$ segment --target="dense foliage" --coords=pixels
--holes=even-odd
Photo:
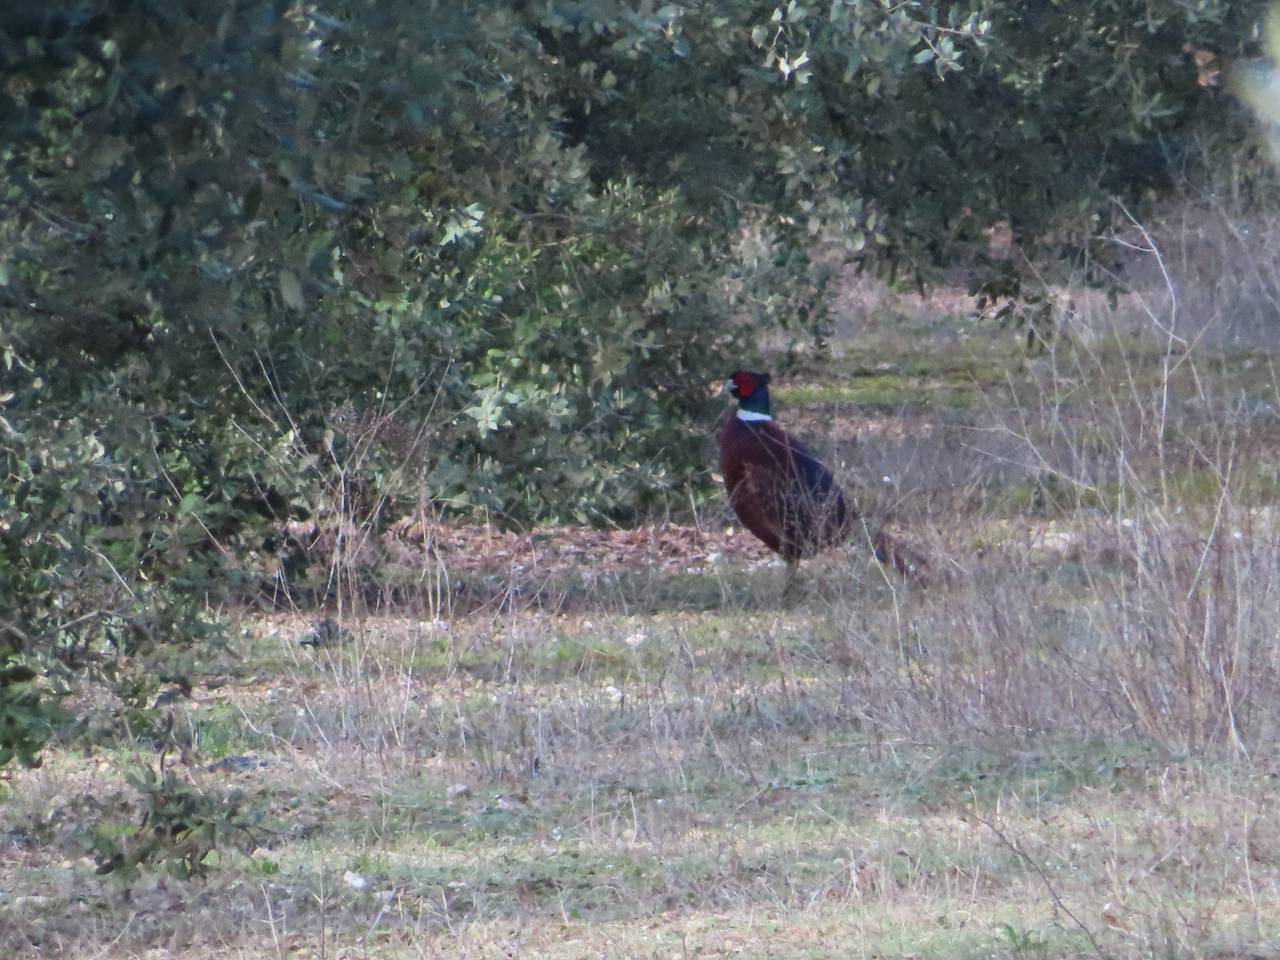
[[[750,3],[744,2],[358,2],[55,0],[0,11],[0,400],[0,760],[32,760],[57,721],[47,702],[54,680],[92,667],[134,685],[136,661],[202,637],[208,598],[226,589],[247,554],[272,550],[281,523],[335,511],[376,526],[427,500],[505,520],[629,518],[705,477],[706,385],[728,368],[751,326],[797,323],[821,310],[806,252],[815,240],[833,241],[867,266],[915,278],[976,255],[992,222],[1008,219],[1025,247],[1087,245],[1118,198],[1149,201],[1179,177],[1210,172],[1216,144],[1243,136],[1233,104],[1205,67],[1249,52],[1262,4],[1193,0]]]

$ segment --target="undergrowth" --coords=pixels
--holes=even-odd
[[[452,563],[428,503],[398,542],[370,537],[335,476],[330,530],[304,543],[323,610],[300,604],[281,569],[280,610],[242,610],[219,659],[192,663],[154,709],[164,722],[117,726],[48,752],[42,769],[6,771],[0,829],[0,949],[35,954],[129,956],[160,948],[189,955],[565,956],[1269,957],[1280,937],[1280,822],[1274,801],[1280,672],[1273,631],[1280,614],[1274,484],[1277,429],[1264,399],[1278,392],[1259,357],[1229,356],[1177,327],[1154,302],[1070,319],[1071,329],[997,378],[982,364],[897,359],[917,386],[965,376],[970,401],[923,418],[904,400],[893,416],[837,392],[789,399],[865,506],[930,555],[925,576],[903,581],[856,546],[807,562],[803,599],[782,604],[780,571],[724,533],[732,518],[698,503],[681,519],[688,536],[625,540],[627,563],[609,567],[609,537],[562,545],[551,564],[546,541],[487,540],[491,556]],[[862,416],[859,444],[840,431]]]

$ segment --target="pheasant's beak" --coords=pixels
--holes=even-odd
[[[736,383],[731,379],[726,381],[720,393],[727,393],[736,399],[739,395],[738,393]]]

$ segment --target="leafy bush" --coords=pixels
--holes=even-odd
[[[110,875],[124,886],[135,882],[145,868],[158,867],[181,880],[206,872],[211,854],[217,850],[238,849],[246,853],[265,841],[271,829],[261,799],[247,790],[204,787],[165,768],[162,760],[158,770],[146,766],[125,772],[129,790],[79,794],[32,822],[29,833],[45,845],[59,849],[68,857],[92,857],[99,875]]]

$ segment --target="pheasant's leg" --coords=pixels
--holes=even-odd
[[[790,602],[797,599],[798,591],[798,570],[799,568],[797,560],[786,560],[786,567],[785,584],[782,596],[783,602]]]

